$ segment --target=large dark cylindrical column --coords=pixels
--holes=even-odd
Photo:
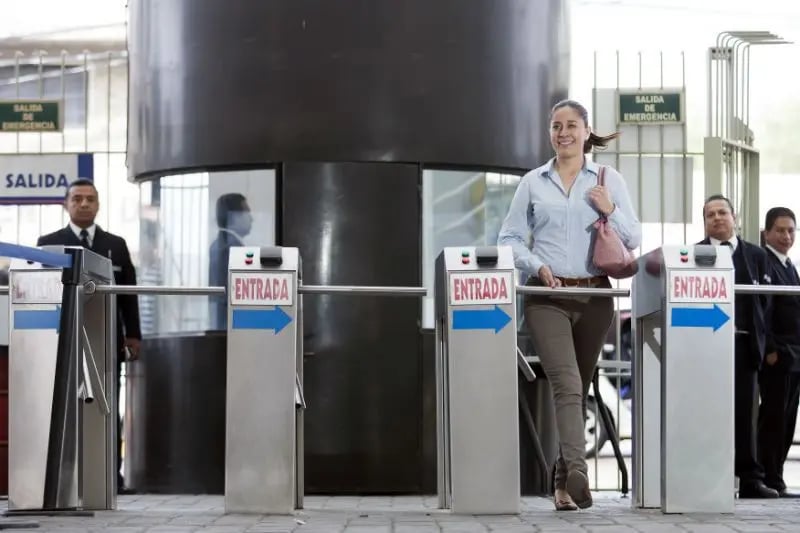
[[[566,40],[565,0],[271,0],[265,3],[248,0],[130,0],[130,67],[129,168],[132,176],[139,178],[168,171],[296,160],[412,162],[526,169],[540,164],[546,140],[546,113],[554,98],[565,94],[569,63],[564,44]]]
[[[423,178],[428,168],[520,171],[538,166],[548,157],[547,116],[551,104],[566,95],[569,66],[566,0],[169,0],[129,0],[129,173],[137,181],[197,170],[276,168],[278,186],[274,192],[276,244],[300,247],[308,283],[419,285],[423,283]],[[435,492],[435,398],[431,335],[424,330],[419,301],[315,296],[304,298],[306,322],[306,481],[310,492]],[[196,488],[221,492],[218,476],[188,471],[190,461],[213,461],[221,452],[188,458],[166,478],[147,472],[169,462],[183,443],[213,439],[224,425],[220,412],[208,411],[207,430],[193,425],[192,435],[136,441],[132,456],[132,477],[141,487],[174,492]],[[149,392],[164,379],[150,374],[167,372],[170,380],[188,380],[188,369],[219,370],[221,340],[190,337],[152,340],[153,346],[169,346],[169,366],[146,364],[136,371]],[[180,407],[192,404],[172,388],[154,394],[163,403],[138,411],[140,426],[173,432],[151,408],[182,416]],[[186,361],[203,351],[216,358],[211,366]],[[213,398],[224,397],[224,383],[219,383]],[[259,194],[246,191],[248,201],[256,205]],[[211,174],[208,187],[226,178]],[[213,387],[215,375],[198,381]],[[137,455],[153,449],[148,462]]]

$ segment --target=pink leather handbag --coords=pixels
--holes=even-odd
[[[631,277],[638,272],[638,264],[633,254],[624,244],[605,216],[601,216],[594,224],[596,231],[593,254],[593,262],[595,266],[603,271],[610,277],[617,279],[623,279]],[[598,175],[598,185],[604,186],[605,166],[601,166]]]

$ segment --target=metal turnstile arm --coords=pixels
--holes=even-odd
[[[547,494],[552,493],[553,488],[551,485],[551,481],[548,464],[543,449],[530,408],[527,402],[527,396],[522,388],[520,387],[521,394],[518,394],[518,401],[521,413],[530,437],[532,441],[534,454],[539,467],[541,485]]]
[[[84,401],[90,402],[99,398],[98,407],[103,415],[109,415],[111,411],[93,353],[86,328],[82,325],[83,354],[82,358],[83,362]],[[99,394],[93,394],[95,390]]]
[[[295,402],[296,406],[302,409],[306,409],[306,404],[303,391],[302,385],[300,381],[299,374],[296,374],[295,395]]]
[[[602,398],[599,385],[599,373],[596,369],[592,381],[594,389],[597,406],[602,422],[605,427],[611,443],[618,466],[620,472],[622,477],[621,484],[621,493],[626,496],[629,491],[629,484],[627,467],[619,445],[619,438],[613,423],[609,414],[608,408]]]
[[[534,372],[532,368],[526,359],[525,356],[519,347],[517,346],[516,350],[518,367],[528,382],[532,382],[536,377]]]

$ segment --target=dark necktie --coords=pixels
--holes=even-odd
[[[82,229],[80,233],[81,239],[81,245],[86,248],[90,250],[90,244],[88,238],[88,232],[86,229]]]
[[[789,258],[786,258],[785,268],[789,277],[793,284],[800,285],[800,279],[798,279],[798,274],[794,266]]]
[[[727,246],[733,250],[733,246],[731,242],[729,241],[722,241],[720,244],[724,246]]]

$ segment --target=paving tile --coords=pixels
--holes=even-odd
[[[461,516],[439,508],[436,496],[382,497],[347,497],[311,496],[305,498],[304,508],[289,516],[225,514],[223,497],[219,496],[146,495],[120,497],[118,510],[98,513],[93,517],[37,517],[30,520],[40,524],[36,531],[136,533],[180,533],[194,531],[210,533],[230,533],[244,531],[250,533],[399,533],[545,532],[586,533],[598,532],[679,533],[694,531],[699,533],[732,532],[800,532],[800,502],[783,500],[737,502],[736,513],[725,515],[695,513],[683,515],[665,515],[656,510],[637,510],[631,508],[629,499],[600,494],[591,509],[575,512],[556,513],[548,498],[523,498],[520,515],[495,515]]]

